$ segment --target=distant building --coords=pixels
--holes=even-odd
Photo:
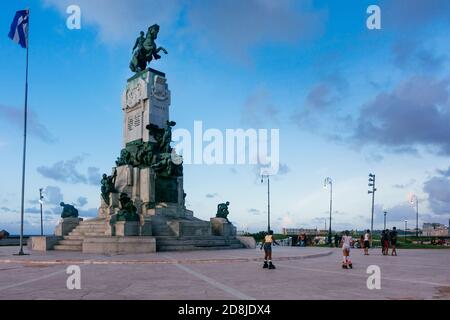
[[[448,227],[442,224],[438,223],[424,223],[423,226],[423,236],[448,236],[449,232]]]
[[[295,228],[282,228],[282,233],[285,235],[291,235],[296,236],[300,234],[313,235],[322,235],[322,233],[327,233],[327,231],[322,231],[317,229],[313,229]]]

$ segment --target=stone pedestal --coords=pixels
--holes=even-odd
[[[171,94],[168,88],[167,80],[164,73],[154,70],[150,68],[139,73],[127,80],[127,86],[123,94],[122,103],[122,108],[124,111],[123,133],[124,141],[124,146],[128,143],[141,139],[145,142],[154,140],[145,127],[149,124],[153,124],[163,129],[169,119],[169,109],[171,102]]]
[[[55,230],[55,236],[59,236],[60,237],[68,235],[72,230],[76,228],[83,219],[79,218],[65,218],[60,221]]]
[[[211,226],[209,222],[198,220],[192,220],[194,221],[186,220],[182,220],[174,219],[167,222],[168,227],[169,227],[175,236],[179,237],[200,236],[207,237],[211,236]]]
[[[143,236],[151,236],[153,235],[152,230],[152,219],[148,217],[146,217],[142,219],[141,224],[140,235]]]
[[[112,215],[115,214],[114,208],[118,207],[119,205],[119,194],[117,193],[111,193],[109,196],[109,204],[105,202],[102,196],[100,196],[101,205],[98,211],[98,217],[101,218],[108,218]]]
[[[163,216],[169,218],[180,218],[191,217],[193,216],[193,212],[185,209],[186,208],[182,207],[175,203],[160,203],[155,206],[155,208],[149,209],[143,212],[144,215],[149,217],[154,216]]]
[[[117,192],[118,196],[122,193],[127,193],[131,198],[133,191],[133,171],[134,171],[132,166],[130,165],[125,165],[117,167],[117,175],[115,183],[115,188]]]
[[[211,225],[211,230],[213,235],[219,236],[232,237],[236,236],[236,228],[229,222],[225,219],[223,218],[219,218],[215,217],[210,219]]]
[[[46,251],[53,250],[55,245],[63,238],[59,236],[37,236],[35,237],[30,237],[30,238],[27,244],[29,249],[35,251]]]
[[[149,168],[144,168],[140,170],[140,194],[142,202],[146,205],[150,203],[154,203],[156,202],[155,195],[155,181],[156,175],[153,169]]]
[[[256,247],[256,241],[253,237],[249,236],[238,236],[236,237],[245,248],[251,249],[255,249]]]
[[[115,236],[121,236],[119,237],[130,236],[138,236],[139,234],[140,223],[137,221],[117,221],[115,224]]]

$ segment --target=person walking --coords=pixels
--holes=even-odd
[[[370,243],[372,238],[370,230],[366,230],[366,233],[364,235],[364,255],[369,255],[369,253]]]
[[[382,254],[384,255],[388,255],[389,247],[389,230],[387,229],[382,231],[381,239],[382,249]]]
[[[338,248],[340,243],[340,239],[341,239],[339,235],[338,234],[337,232],[334,237],[335,243],[335,247]]]
[[[384,241],[385,247],[385,254],[388,255],[389,255],[389,251],[390,235],[390,231],[391,230],[387,229],[385,231],[385,243]]]
[[[394,255],[397,256],[396,248],[397,240],[397,232],[396,227],[393,227],[393,229],[390,233],[390,240],[392,248],[392,250],[391,255],[394,256]]]

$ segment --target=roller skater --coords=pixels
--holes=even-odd
[[[349,231],[345,231],[343,236],[341,240],[343,253],[343,259],[342,268],[347,269],[349,268],[352,269],[352,262],[349,257],[350,257],[350,250],[353,240],[351,236],[349,235]]]
[[[264,261],[263,268],[266,269],[276,269],[274,264],[272,262],[272,244],[280,245],[279,244],[275,239],[274,239],[272,230],[269,230],[268,235],[266,235],[260,249],[264,249],[265,256],[264,257]]]

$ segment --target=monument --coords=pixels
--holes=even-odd
[[[76,226],[72,225],[70,231],[66,228],[57,235],[64,238],[53,249],[80,251],[91,253],[138,253],[171,250],[183,250],[221,248],[242,248],[242,244],[236,237],[236,229],[228,220],[228,203],[219,205],[216,216],[207,221],[199,220],[185,205],[186,195],[183,184],[183,160],[171,146],[172,128],[177,124],[170,119],[171,94],[166,73],[147,67],[150,62],[161,58],[160,51],[167,54],[167,50],[155,44],[159,30],[159,25],[152,25],[145,36],[142,31],[134,44],[130,68],[135,74],[127,81],[122,100],[123,122],[123,146],[109,176],[104,173],[101,181],[100,204],[97,218],[78,222]],[[73,210],[69,210],[72,218],[76,218]]]

